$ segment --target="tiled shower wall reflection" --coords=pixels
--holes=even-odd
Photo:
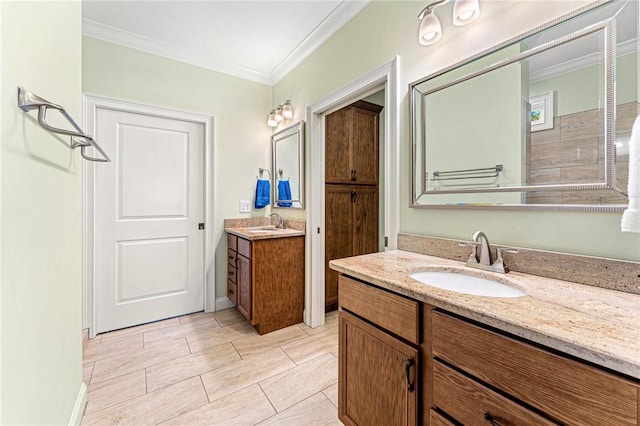
[[[600,182],[604,182],[605,170],[604,135],[602,127],[604,110],[591,110],[554,118],[554,128],[531,133],[531,138],[527,145],[527,185],[563,183],[578,184]],[[583,191],[531,192],[526,194],[526,204],[624,204],[628,202],[627,197],[611,189],[601,191]],[[640,105],[636,102],[618,105],[616,113],[616,138],[628,139],[635,119],[638,115]],[[623,155],[617,152],[615,160],[615,187],[626,193],[627,187],[629,157],[626,151]]]

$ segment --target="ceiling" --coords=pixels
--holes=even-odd
[[[372,0],[255,0],[251,1],[237,0],[228,1],[144,0],[129,1],[109,0],[83,0],[83,34],[115,43],[272,86],[310,54]]]

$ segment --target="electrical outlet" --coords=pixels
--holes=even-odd
[[[240,201],[240,205],[239,209],[240,213],[244,213],[252,211],[251,210],[251,205],[250,201]]]

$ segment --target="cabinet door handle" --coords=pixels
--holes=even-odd
[[[356,170],[351,170],[351,179],[352,181],[356,181],[357,179],[356,174]]]
[[[352,203],[355,202],[355,197],[356,195],[355,191],[351,191],[350,195],[351,197],[351,201]]]
[[[414,365],[414,360],[412,359],[407,359],[405,365],[405,374],[407,382],[408,391],[413,393],[414,387],[414,383],[412,383],[411,378],[411,370]]]
[[[484,419],[492,425],[490,426],[502,426],[502,424],[497,421],[492,415],[487,412],[488,413],[484,413]]]
[[[233,289],[229,289],[228,292],[230,294],[234,294],[234,290]]]
[[[234,271],[228,271],[228,275],[231,276],[235,275],[234,274]]]

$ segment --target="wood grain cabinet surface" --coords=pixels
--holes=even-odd
[[[383,110],[380,106],[364,101],[359,101],[326,116],[325,125],[326,132],[325,141],[325,154],[326,158],[325,179],[326,183],[378,185],[379,141],[379,113]]]
[[[418,425],[419,380],[418,367],[418,345],[408,343],[393,335],[391,331],[379,328],[381,324],[392,325],[393,330],[402,332],[401,328],[393,324],[396,320],[414,330],[418,328],[417,317],[417,302],[378,289],[374,289],[363,283],[341,276],[339,323],[339,419],[347,426],[363,426]],[[395,306],[393,315],[385,319],[385,304]],[[408,337],[415,337],[416,333],[409,330]],[[374,322],[365,321],[358,316],[364,317]],[[406,312],[398,311],[404,307],[408,308]],[[359,297],[367,298],[358,303]]]
[[[325,211],[325,303],[327,310],[336,309],[338,301],[338,274],[329,268],[328,263],[333,259],[376,252],[379,248],[378,233],[379,190],[378,186],[379,174],[379,117],[382,107],[365,101],[359,101],[346,107],[327,115],[325,123],[326,134],[325,141]]]
[[[489,413],[499,425],[542,424],[561,424],[575,426],[637,426],[639,421],[639,398],[640,382],[617,375],[580,361],[489,329],[442,312],[434,312],[432,316],[433,380],[433,406],[443,410],[463,424],[485,424],[472,422],[470,418],[477,419],[480,414]],[[480,383],[485,384],[519,403],[509,404]],[[462,394],[468,394],[457,404],[453,401]],[[533,413],[533,410],[549,420],[544,421]],[[456,368],[460,374],[454,372],[444,365]],[[531,408],[531,412],[522,411],[525,406]],[[464,379],[471,376],[474,380]]]
[[[610,371],[523,339],[347,276],[340,275],[339,418],[345,425],[395,425],[420,424],[430,426],[464,425],[469,426],[640,426],[640,381]],[[409,360],[412,365],[402,374],[402,363]],[[409,392],[407,383],[413,383],[415,387]]]
[[[278,238],[260,239],[252,241],[229,234],[228,248],[229,272],[227,291],[229,299],[236,304],[238,310],[256,329],[262,335],[303,321],[304,297],[304,236],[298,236]],[[235,282],[230,278],[235,275]]]

